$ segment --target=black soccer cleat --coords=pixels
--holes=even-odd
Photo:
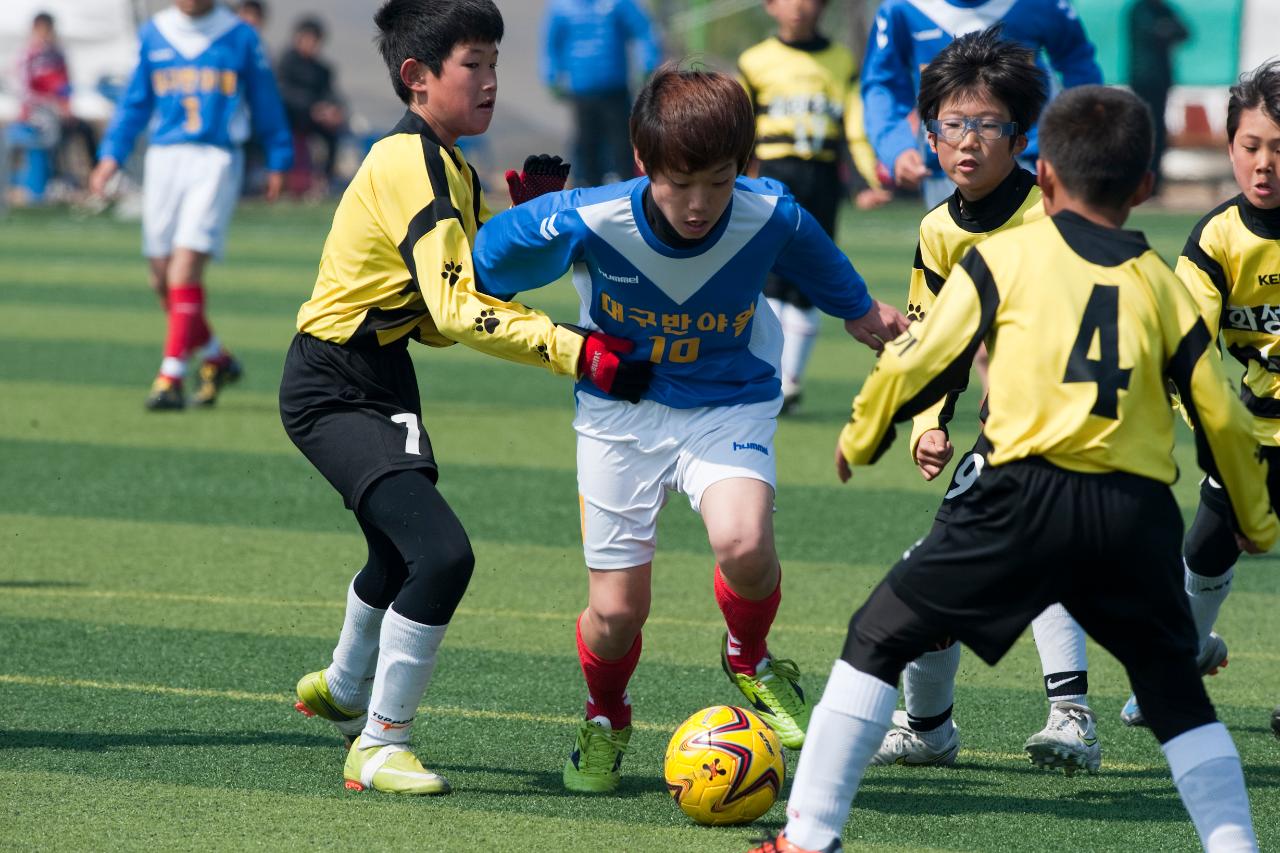
[[[200,368],[200,385],[192,399],[192,405],[207,407],[214,405],[222,388],[239,380],[243,374],[243,368],[236,359],[228,356],[221,360],[206,360]]]
[[[1272,714],[1271,719],[1271,728],[1274,735],[1278,738],[1280,738],[1280,705],[1277,705]]]
[[[159,375],[155,380],[144,404],[146,409],[150,411],[178,411],[184,409],[186,404],[182,391],[182,381]]]

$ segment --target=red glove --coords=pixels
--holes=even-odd
[[[571,165],[563,162],[559,156],[541,154],[528,157],[523,166],[523,170],[518,174],[513,170],[508,170],[505,175],[513,205],[518,205],[544,194],[564,190]]]
[[[618,355],[630,353],[635,347],[632,341],[568,324],[560,325],[585,337],[579,361],[580,374],[605,393],[636,404],[648,388],[652,373],[652,363],[648,361],[636,362],[623,361]]]

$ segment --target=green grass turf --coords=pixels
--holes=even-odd
[[[638,725],[620,794],[600,799],[567,795],[558,781],[583,693],[571,632],[585,592],[577,528],[570,393],[564,380],[465,351],[414,349],[443,489],[473,535],[479,560],[474,580],[452,629],[414,743],[428,764],[450,775],[458,791],[449,798],[407,801],[341,789],[341,753],[331,730],[292,712],[290,694],[297,676],[326,662],[340,623],[345,584],[363,559],[362,539],[340,500],[288,442],[279,424],[274,396],[297,305],[309,294],[330,213],[323,208],[249,206],[236,218],[226,262],[212,268],[209,301],[217,330],[246,363],[247,376],[214,410],[150,416],[140,405],[159,355],[165,322],[146,285],[136,226],[51,212],[17,213],[0,228],[0,649],[0,831],[5,849],[699,850],[744,851],[754,829],[692,827],[668,800],[660,780],[661,752],[674,725],[701,706],[736,700],[716,660],[721,621],[710,592],[711,558],[698,520],[678,498],[664,514],[652,617],[633,689]],[[955,706],[965,745],[956,770],[869,770],[845,834],[847,849],[1040,850],[1194,850],[1197,844],[1152,737],[1117,722],[1128,685],[1114,659],[1092,647],[1092,698],[1101,715],[1104,774],[1070,779],[1032,769],[1020,747],[1046,716],[1037,655],[1027,636],[995,670],[965,656]],[[815,695],[841,645],[847,618],[905,546],[927,529],[941,489],[918,478],[900,447],[842,488],[831,473],[832,443],[871,359],[830,322],[818,345],[803,413],[781,423],[777,532],[788,581],[773,646],[799,662]],[[1280,746],[1267,731],[1268,712],[1280,692],[1270,619],[1280,601],[1275,559],[1247,560],[1221,620],[1233,663],[1209,688],[1243,755],[1263,847],[1280,844]],[[879,297],[902,304],[920,209],[902,205],[843,218],[842,242]],[[1195,218],[1152,213],[1134,217],[1165,257],[1173,258]],[[1175,490],[1187,516],[1195,507],[1197,477],[1185,433],[1177,451],[1185,475]],[[560,318],[574,316],[573,294],[551,287],[528,297]],[[975,400],[964,399],[956,444],[972,440]],[[784,820],[780,803],[761,822],[768,829]]]

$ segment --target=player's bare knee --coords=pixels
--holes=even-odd
[[[752,587],[765,585],[769,587],[763,594],[770,594],[777,583],[778,569],[778,559],[772,538],[763,531],[742,531],[729,540],[711,543],[721,571],[727,580],[736,587]],[[743,589],[737,591],[746,593]]]
[[[606,602],[592,602],[588,607],[588,613],[598,630],[611,639],[632,639],[641,631],[649,613],[649,602],[625,599]]]

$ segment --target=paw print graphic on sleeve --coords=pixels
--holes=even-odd
[[[487,309],[480,312],[480,316],[474,318],[475,327],[474,331],[493,334],[501,322],[495,315],[495,310],[491,309]]]
[[[925,315],[924,307],[909,302],[907,306],[907,319],[914,322],[923,320]]]
[[[461,264],[454,261],[446,261],[441,276],[451,288],[455,286],[458,281],[463,268]]]
[[[544,363],[549,363],[550,359],[548,349],[545,344],[538,344],[535,349]]]

